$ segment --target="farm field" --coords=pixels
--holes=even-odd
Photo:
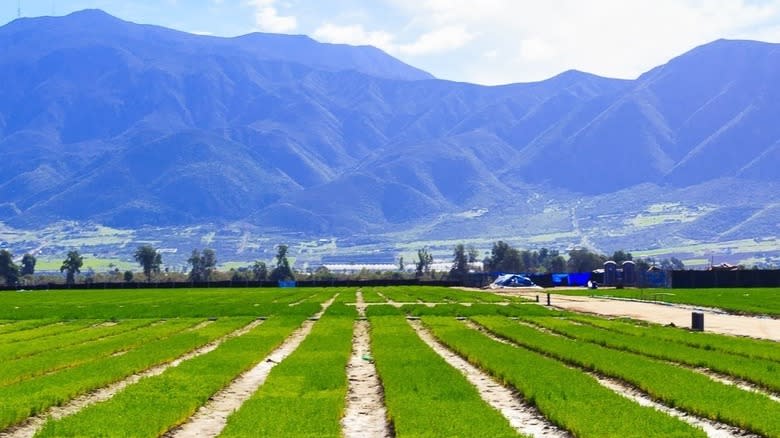
[[[397,287],[265,289],[211,289],[1,292],[0,302],[0,437],[131,436],[272,436],[400,436],[681,437],[780,436],[780,346],[777,342],[697,332],[624,319],[613,320],[552,309],[515,297],[457,289],[409,286]],[[774,300],[769,290],[756,293],[756,300]],[[357,388],[366,375],[374,379]]]
[[[775,317],[780,317],[780,289],[774,288],[734,288],[712,289],[601,289],[594,290],[588,289],[562,289],[554,289],[555,294],[580,296],[613,297],[652,301],[658,301],[679,304],[717,308],[734,313],[757,315],[769,315]]]

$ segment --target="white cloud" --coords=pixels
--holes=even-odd
[[[330,23],[325,23],[314,31],[312,36],[319,41],[334,43],[357,45],[371,45],[390,53],[396,53],[397,49],[394,43],[395,36],[385,31],[366,31],[362,25],[344,25],[342,26]]]
[[[478,4],[470,0],[384,0],[387,4],[409,16],[408,31],[426,34],[449,28],[461,29],[473,36],[454,48],[462,49],[448,62],[420,57],[412,60],[416,65],[444,77],[492,84],[500,77],[515,81],[543,79],[572,68],[608,76],[631,78],[696,46],[720,38],[751,38],[777,41],[780,36],[780,0],[591,0],[481,0]],[[468,63],[469,54],[480,57],[485,63]],[[433,52],[409,50],[399,55],[429,54]],[[503,55],[495,58],[482,55],[492,51]],[[449,72],[436,71],[449,67]]]
[[[474,35],[461,26],[447,26],[421,35],[413,42],[408,44],[404,44],[399,47],[399,53],[414,56],[425,55],[450,52],[463,46],[473,39]]]
[[[421,34],[410,43],[399,44],[395,35],[382,30],[368,31],[361,24],[345,25],[338,25],[331,23],[325,23],[316,29],[312,35],[315,39],[325,42],[358,45],[370,45],[381,49],[393,55],[419,56],[444,53],[453,51],[461,47],[473,38],[473,34],[460,27],[446,27]]]
[[[281,16],[274,5],[276,0],[249,0],[247,4],[255,8],[255,22],[259,29],[267,32],[276,33],[288,33],[294,31],[298,25],[296,16]]]

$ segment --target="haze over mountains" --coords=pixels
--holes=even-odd
[[[671,215],[661,221],[680,241],[777,236],[780,186],[780,44],[721,40],[698,47],[632,80],[608,79],[572,70],[542,82],[490,87],[439,80],[374,48],[322,44],[303,36],[253,34],[235,38],[208,37],[126,22],[94,9],[59,17],[20,19],[0,28],[0,146],[4,164],[0,180],[0,221],[19,227],[34,227],[60,220],[88,221],[126,228],[236,222],[315,235],[398,232],[423,227],[417,237],[460,238],[479,234],[572,232],[599,217],[626,211],[642,212],[657,204],[677,204],[687,216]],[[659,229],[627,230],[624,219],[613,224],[609,220],[591,224],[589,235],[572,238],[593,241],[611,230],[642,245],[663,244]]]

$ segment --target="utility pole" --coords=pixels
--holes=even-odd
[[[21,0],[18,0],[17,3],[17,18],[20,18],[21,16]]]

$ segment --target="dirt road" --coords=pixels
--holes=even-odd
[[[618,317],[627,317],[666,325],[672,323],[679,327],[691,327],[693,306],[682,306],[618,300],[588,297],[551,294],[551,306],[566,310]],[[780,342],[780,319],[732,315],[712,312],[706,309],[700,309],[704,315],[704,331],[710,332],[767,339]],[[534,299],[538,295],[542,304],[546,304],[546,290],[507,292],[503,289],[498,295],[518,295]]]

